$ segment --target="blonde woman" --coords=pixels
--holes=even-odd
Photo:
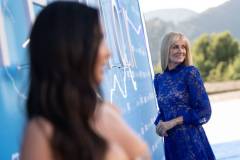
[[[198,69],[192,65],[192,61],[189,41],[182,33],[171,32],[166,34],[162,41],[161,50],[161,66],[164,73],[155,75],[154,83],[159,107],[160,111],[155,122],[157,134],[164,137],[164,147],[166,160],[215,160],[215,157],[209,143],[203,128],[202,125],[209,121],[211,114],[211,106],[200,75]]]

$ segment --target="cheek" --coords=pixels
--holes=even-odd
[[[102,42],[99,48],[97,57],[95,72],[95,77],[98,84],[103,80],[104,76],[104,67],[108,61],[108,60],[110,56],[110,54],[107,47],[106,48],[106,44],[103,42]]]
[[[174,50],[172,50],[169,55],[170,60],[171,59],[175,59],[175,54]]]
[[[102,80],[104,75],[104,69],[105,59],[104,54],[103,56],[100,52],[99,55],[98,54],[95,70],[95,79],[97,83],[97,84],[101,83]]]
[[[97,81],[101,80],[103,72],[103,67],[101,62],[101,58],[99,57],[95,70],[95,73]]]

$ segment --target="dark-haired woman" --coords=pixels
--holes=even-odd
[[[21,155],[21,160],[110,160],[149,159],[149,154],[147,146],[127,125],[122,119],[119,114],[116,107],[111,104],[105,102],[98,97],[96,92],[103,78],[104,67],[110,55],[104,42],[102,34],[97,10],[86,6],[76,2],[64,2],[62,1],[53,3],[44,8],[37,18],[30,34],[30,44],[29,48],[30,58],[30,85],[29,96],[27,102],[27,114],[28,120],[22,146]]]

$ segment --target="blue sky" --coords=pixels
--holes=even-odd
[[[192,10],[198,13],[200,13],[211,7],[215,7],[222,4],[229,0],[139,0],[143,12],[154,11],[152,10],[162,9],[179,8],[183,8]]]

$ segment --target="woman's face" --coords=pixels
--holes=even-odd
[[[170,46],[169,59],[169,63],[176,64],[174,65],[180,64],[185,60],[186,54],[186,43],[184,41],[180,39],[181,40],[178,40],[175,42]]]
[[[99,46],[98,53],[97,57],[96,62],[94,73],[95,82],[98,84],[100,84],[103,79],[104,75],[104,70],[106,63],[107,63],[110,56],[110,53],[107,47],[105,40],[102,40]]]

